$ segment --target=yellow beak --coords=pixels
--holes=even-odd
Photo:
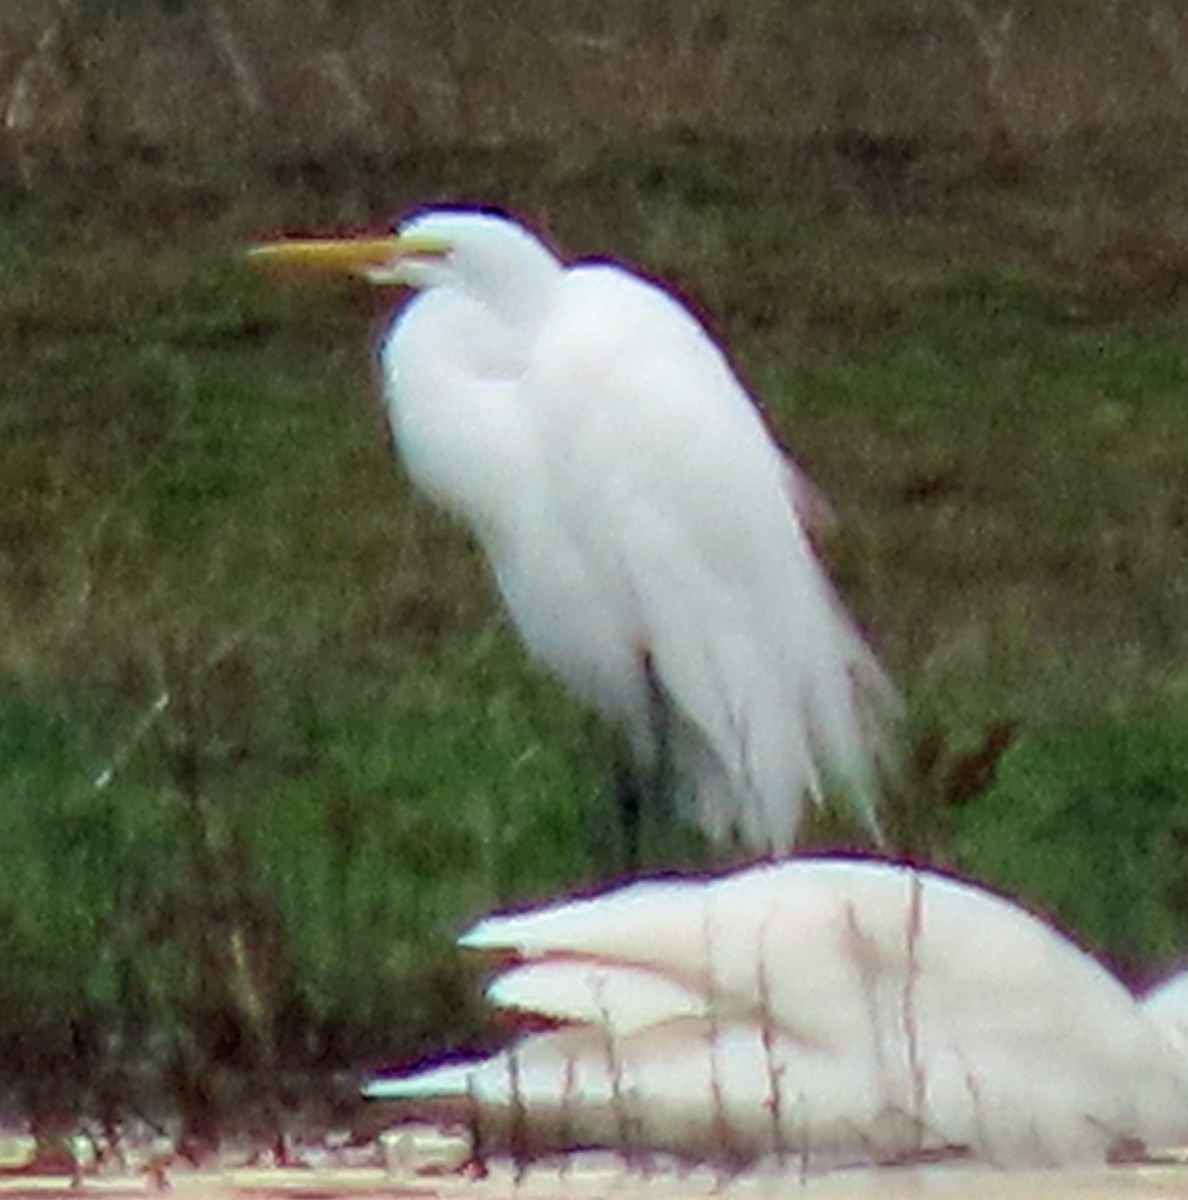
[[[393,267],[402,260],[413,258],[435,258],[443,256],[449,248],[443,240],[422,235],[407,234],[372,238],[314,239],[291,239],[257,245],[248,249],[247,256],[251,264],[266,268],[274,267],[366,277]]]

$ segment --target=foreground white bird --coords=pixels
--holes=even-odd
[[[1118,1148],[1164,1148],[1188,1138],[1188,1048],[1170,1020],[1148,1011],[1093,959],[1038,919],[1000,897],[945,876],[871,861],[801,859],[719,877],[640,882],[598,897],[480,922],[460,939],[464,947],[516,956],[487,988],[494,1007],[559,1023],[552,1031],[529,1033],[487,1060],[452,1063],[370,1085],[372,1098],[403,1101],[411,1111],[477,1117],[484,1142],[503,1140],[525,1155],[582,1146],[657,1151],[736,1163],[784,1156],[812,1169],[953,1153],[1004,1166],[1100,1163]],[[1174,986],[1149,1003],[1183,1012]]]
[[[818,801],[831,783],[847,791],[874,829],[878,770],[897,702],[871,652],[843,613],[806,538],[795,507],[810,488],[775,444],[724,355],[689,311],[664,289],[609,263],[564,264],[533,234],[508,219],[470,210],[432,210],[408,222],[390,239],[274,243],[254,250],[256,260],[350,271],[378,284],[404,284],[422,292],[398,314],[380,349],[385,393],[396,440],[414,482],[467,523],[482,545],[525,645],[565,684],[625,730],[642,770],[675,773],[680,807],[715,839],[735,838],[751,853],[782,853],[791,848],[806,795]]]

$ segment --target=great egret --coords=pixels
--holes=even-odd
[[[783,853],[791,848],[806,795],[819,802],[830,782],[848,791],[873,829],[878,775],[897,701],[872,653],[842,611],[815,557],[795,509],[811,489],[773,441],[723,353],[687,309],[663,287],[602,261],[566,266],[532,233],[509,219],[474,210],[435,209],[411,219],[391,237],[332,241],[284,241],[255,248],[256,261],[352,272],[375,284],[411,286],[422,293],[400,311],[379,347],[383,384],[396,442],[414,482],[468,524],[483,548],[527,650],[576,693],[625,730],[641,772],[673,775],[680,808],[716,840],[734,838],[753,853]]]
[[[476,1118],[485,1141],[509,1143],[526,1155],[583,1146],[666,1152],[738,1162],[785,1155],[812,1168],[953,1154],[1008,1167],[1102,1162],[1115,1149],[1170,1147],[1188,1137],[1188,1046],[1181,1032],[1139,1003],[1098,963],[1040,920],[1006,900],[950,877],[870,860],[791,859],[720,877],[638,882],[604,895],[482,921],[460,939],[463,947],[499,953],[505,966],[486,990],[492,1006],[554,1025],[482,1061],[457,1062],[371,1083],[368,1095],[419,1110]]]

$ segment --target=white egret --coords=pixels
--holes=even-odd
[[[557,1028],[524,1034],[506,1049],[482,1061],[456,1062],[370,1084],[370,1097],[401,1102],[413,1113],[451,1111],[478,1119],[485,1141],[510,1143],[525,1154],[596,1146],[743,1162],[784,1155],[811,1168],[956,1154],[1003,1166],[1050,1166],[1104,1161],[1113,1150],[1179,1145],[1188,1134],[1188,1042],[1131,996],[1103,967],[1046,924],[1003,898],[939,874],[874,861],[793,859],[719,877],[639,882],[598,897],[482,921],[461,938],[461,946],[500,953],[505,966],[486,990],[491,1005],[514,1014],[548,1018]]]
[[[750,853],[785,853],[793,842],[806,795],[818,801],[831,784],[849,793],[873,829],[878,778],[896,705],[894,693],[864,641],[840,607],[805,535],[795,508],[811,489],[776,445],[722,351],[675,296],[627,270],[599,261],[566,266],[535,235],[509,219],[473,210],[436,209],[409,220],[390,238],[277,242],[252,251],[258,261],[353,272],[374,283],[408,285],[421,293],[398,313],[379,350],[386,400],[397,444],[413,481],[472,528],[528,651],[570,688],[625,731],[642,773],[672,774],[680,809],[715,839],[736,839]]]

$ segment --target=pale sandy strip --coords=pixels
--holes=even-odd
[[[170,1191],[158,1193],[144,1179],[88,1179],[77,1189],[59,1177],[12,1177],[0,1180],[0,1196],[12,1200],[22,1196],[105,1197],[165,1195],[182,1200],[322,1200],[408,1197],[413,1200],[683,1200],[687,1197],[726,1196],[746,1200],[1074,1200],[1108,1200],[1163,1200],[1170,1197],[1188,1198],[1188,1168],[1181,1166],[1145,1166],[1079,1171],[1000,1172],[981,1168],[949,1167],[842,1171],[801,1180],[794,1172],[725,1179],[706,1171],[638,1176],[619,1171],[534,1169],[518,1181],[502,1170],[479,1182],[456,1178],[396,1180],[380,1169],[322,1170],[246,1170],[217,1173],[170,1173]]]

